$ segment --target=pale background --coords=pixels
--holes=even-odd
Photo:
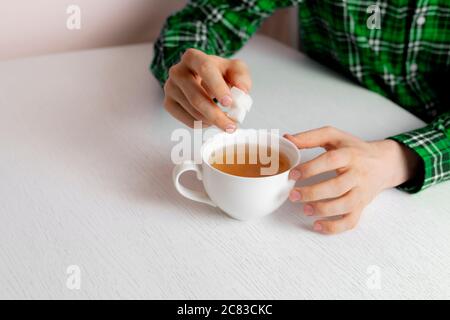
[[[8,59],[66,51],[152,41],[156,38],[165,19],[170,13],[183,7],[187,1],[182,0],[41,0],[1,0],[0,5],[0,60]],[[295,8],[281,10],[265,22],[262,28],[262,32],[292,46],[296,46],[296,19]],[[70,30],[65,26],[69,15],[65,12],[69,5],[78,5],[81,9],[81,30]]]

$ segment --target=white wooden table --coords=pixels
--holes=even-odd
[[[170,133],[181,126],[162,109],[162,90],[147,70],[153,52],[150,44],[39,57],[0,63],[0,298],[289,298],[450,298],[450,183],[441,184],[416,195],[409,195],[396,190],[385,191],[367,208],[357,229],[337,236],[324,236],[310,231],[311,220],[303,216],[300,206],[287,203],[274,214],[260,220],[243,223],[229,218],[214,208],[187,200],[177,194],[171,182]],[[421,121],[382,97],[357,86],[318,65],[301,54],[260,36],[252,40],[238,56],[248,62],[253,73],[255,106],[246,119],[245,128],[278,128],[283,132],[294,132],[330,124],[367,139],[375,139],[422,126]],[[79,290],[67,285],[67,268],[72,265],[81,270]],[[305,160],[317,155],[319,149],[302,153]]]

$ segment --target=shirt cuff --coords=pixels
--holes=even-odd
[[[400,189],[410,193],[416,193],[430,186],[446,180],[450,178],[450,137],[447,136],[445,124],[440,121],[436,121],[425,127],[405,133],[394,136],[388,138],[396,141],[402,144],[416,152],[420,158],[422,163],[414,178],[398,187]]]

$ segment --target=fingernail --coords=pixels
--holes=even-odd
[[[249,92],[248,88],[242,85],[235,85],[236,87],[245,93],[248,94]]]
[[[223,106],[230,106],[232,102],[232,98],[229,96],[227,95],[223,97],[220,100],[220,104]]]
[[[314,223],[313,229],[316,231],[322,231],[322,229],[323,229],[321,224],[320,223],[316,223],[315,225]]]
[[[236,130],[236,126],[234,124],[230,124],[226,126],[225,131],[228,133],[232,133]]]
[[[294,190],[290,192],[289,198],[292,202],[299,201],[301,199],[301,195],[298,191]]]
[[[305,215],[309,216],[313,215],[314,211],[313,207],[310,205],[307,204],[303,206],[303,208]]]
[[[294,169],[290,171],[289,175],[289,179],[294,180],[298,180],[300,178],[301,174],[298,170]]]

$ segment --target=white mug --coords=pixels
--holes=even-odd
[[[266,131],[262,132],[257,141],[258,145],[264,144],[269,145],[271,141],[276,141],[278,150],[274,150],[272,143],[271,147],[272,151],[280,151],[288,157],[290,165],[289,170],[275,175],[256,177],[245,177],[232,175],[221,171],[213,167],[209,162],[212,153],[217,150],[244,140],[256,131],[239,129],[232,134],[220,133],[207,140],[201,147],[201,164],[196,164],[190,160],[185,161],[174,168],[173,173],[173,182],[178,192],[186,198],[218,207],[230,216],[239,220],[247,220],[268,215],[277,209],[287,200],[290,190],[294,187],[295,181],[288,179],[290,169],[298,165],[300,161],[300,155],[296,146],[287,139]],[[180,176],[187,171],[195,171],[198,179],[203,181],[205,192],[194,191],[183,186],[179,181]]]

